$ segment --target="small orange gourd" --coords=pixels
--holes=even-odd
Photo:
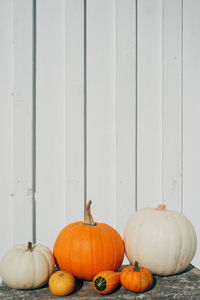
[[[112,270],[116,271],[121,265],[124,255],[124,243],[119,233],[112,227],[104,223],[95,223],[90,211],[91,201],[87,203],[84,222],[79,221],[79,222],[72,223],[64,227],[59,234],[55,242],[53,251],[57,265],[59,269],[68,271],[78,278],[85,280],[92,280],[96,274],[103,270]]]
[[[152,287],[153,283],[153,277],[152,272],[148,269],[143,267],[139,267],[138,264],[138,262],[135,262],[135,266],[130,266],[126,267],[121,271],[120,276],[120,280],[123,287],[128,290],[134,292],[138,293],[139,292],[144,292],[148,290]]]
[[[58,271],[54,273],[53,273],[50,278],[49,281],[49,288],[52,294],[59,296],[64,296],[69,294],[72,293],[75,287],[76,282],[75,278],[71,273],[64,271]]]
[[[108,294],[115,291],[118,287],[120,284],[120,272],[116,272],[109,270],[107,271],[102,271],[97,274],[93,279],[92,286],[95,291],[100,294]]]

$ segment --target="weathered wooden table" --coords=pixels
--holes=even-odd
[[[127,291],[122,287],[115,292],[109,295],[100,295],[94,292],[91,286],[91,282],[83,282],[79,281],[77,284],[77,290],[72,294],[64,297],[60,297],[52,295],[47,287],[35,290],[18,290],[12,289],[3,284],[0,287],[0,299],[9,300],[15,299],[22,300],[42,300],[51,299],[88,300],[95,299],[93,300],[106,299],[104,300],[124,299],[131,300],[138,299],[151,300],[149,299],[160,300],[164,299],[171,300],[169,299],[194,300],[200,300],[200,271],[190,265],[188,269],[184,272],[180,274],[172,276],[164,277],[155,276],[155,284],[153,288],[149,291],[145,293],[137,294]]]

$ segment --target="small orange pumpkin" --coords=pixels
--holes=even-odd
[[[52,294],[59,296],[64,296],[69,294],[72,293],[75,287],[76,282],[75,278],[71,273],[64,271],[58,271],[54,273],[53,273],[50,278],[49,281],[49,288]]]
[[[120,235],[115,229],[108,225],[103,223],[95,223],[90,211],[91,202],[90,200],[87,204],[84,222],[75,222],[64,227],[59,234],[55,242],[53,251],[58,268],[64,270],[71,272],[75,276],[80,279],[88,280],[92,280],[96,274],[103,270],[118,270],[123,260],[124,254],[124,243]]]
[[[94,278],[92,284],[93,289],[98,293],[101,294],[108,294],[116,290],[117,288],[120,284],[120,272],[116,272],[109,270],[107,271],[102,271],[97,274]]]
[[[144,292],[150,289],[153,283],[153,277],[152,272],[148,269],[143,267],[139,267],[138,264],[138,262],[135,262],[135,266],[130,266],[126,267],[121,271],[120,276],[120,280],[123,287],[128,290],[134,292]]]

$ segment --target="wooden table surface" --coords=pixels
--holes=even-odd
[[[115,292],[109,295],[100,295],[94,292],[91,285],[91,282],[80,282],[82,281],[77,282],[77,290],[72,294],[64,297],[60,297],[52,295],[47,287],[42,288],[34,290],[18,290],[10,288],[3,283],[0,287],[0,299],[9,300],[13,299],[24,300],[42,300],[51,299],[88,300],[95,299],[93,300],[105,299],[109,300],[120,299],[132,300],[137,299],[142,299],[146,300],[150,299],[157,300],[167,299],[168,300],[172,299],[191,300],[200,300],[200,270],[196,269],[191,264],[188,269],[184,272],[180,274],[172,276],[165,277],[155,276],[155,284],[153,288],[149,291],[145,293],[140,293],[138,294],[130,292],[121,287]]]

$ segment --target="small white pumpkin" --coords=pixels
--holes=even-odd
[[[134,265],[135,261],[138,261],[139,265],[149,269],[155,274],[160,275],[170,275],[178,273],[184,270],[190,263],[196,253],[197,243],[196,233],[190,221],[181,213],[177,211],[172,211],[166,210],[166,205],[159,205],[156,209],[150,208],[144,208],[137,211],[130,219],[125,229],[124,236],[125,247],[126,255],[130,263]]]
[[[1,262],[0,267],[0,275],[4,282],[9,286],[13,288],[20,289],[32,289],[40,287],[44,285],[48,282],[50,275],[54,272],[55,264],[52,252],[49,248],[40,244],[33,244],[28,241],[28,245],[23,244],[17,245],[6,252]]]

